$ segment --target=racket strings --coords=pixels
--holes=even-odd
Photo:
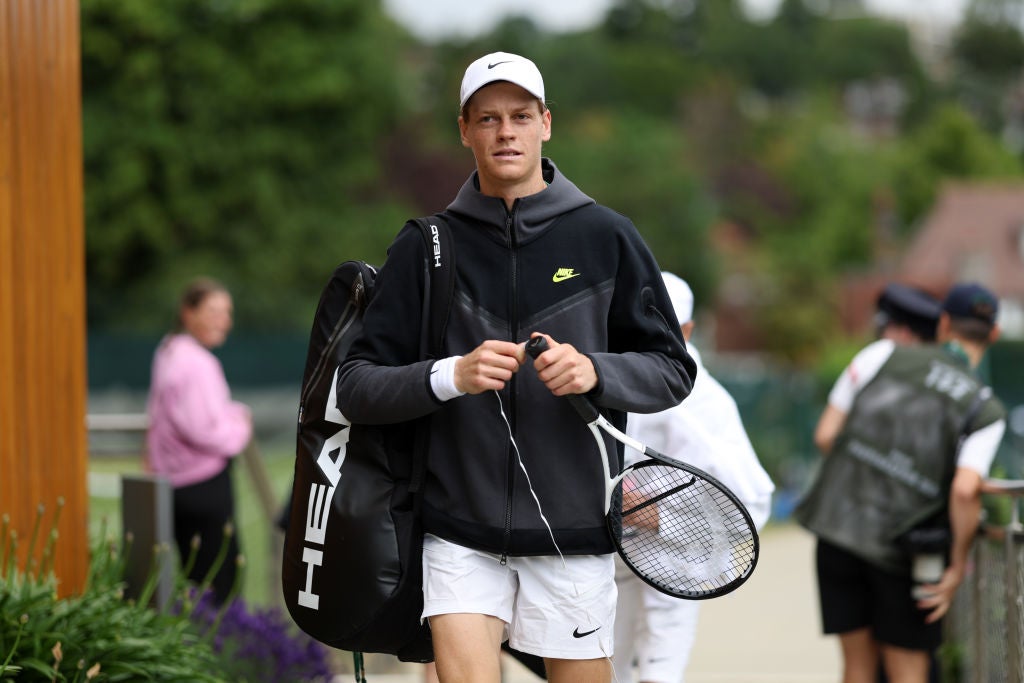
[[[755,540],[748,520],[725,493],[699,476],[669,465],[653,463],[630,471],[624,480],[624,490],[633,492],[630,500],[651,501],[656,500],[658,504],[626,503],[626,514],[613,515],[610,521],[613,533],[617,535],[625,561],[652,583],[672,594],[680,596],[701,597],[742,579],[752,571],[756,556]]]

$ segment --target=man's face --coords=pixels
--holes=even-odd
[[[545,188],[540,162],[542,143],[551,138],[551,116],[548,110],[541,111],[540,102],[523,88],[508,82],[496,82],[479,89],[469,101],[465,117],[458,117],[462,144],[473,151],[479,176],[481,192],[487,195],[505,197],[519,197],[537,193]]]

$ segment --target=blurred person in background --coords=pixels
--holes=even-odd
[[[935,342],[938,324],[942,309],[940,301],[929,293],[921,289],[897,282],[888,284],[876,300],[876,312],[874,320],[877,339],[888,339],[899,345],[910,345]],[[939,668],[933,652],[930,658],[929,671],[929,683],[938,683]],[[880,660],[879,664],[878,683],[889,683]]]
[[[187,577],[199,585],[211,570],[225,542],[228,551],[210,586],[217,604],[225,602],[236,580],[239,547],[230,469],[232,458],[243,450],[253,435],[250,408],[232,399],[221,363],[211,351],[224,343],[232,326],[233,301],[225,286],[209,278],[198,278],[187,285],[180,299],[177,322],[172,331],[162,339],[154,355],[147,406],[149,422],[146,462],[149,471],[168,480],[173,488],[174,535],[181,562],[185,565],[194,551],[196,555]],[[193,551],[194,539],[198,539],[198,548]]]
[[[876,313],[874,319],[877,339],[888,339],[898,344],[904,345],[935,342],[941,309],[941,304],[939,300],[923,290],[894,281],[886,286],[876,300]]]
[[[699,353],[690,341],[694,330],[692,290],[686,282],[674,274],[665,272],[663,278],[690,354],[698,365],[692,393],[674,408],[651,414],[629,414],[626,433],[656,450],[706,471],[727,485],[747,507],[756,528],[761,529],[769,517],[774,485],[760,463],[746,432],[735,401],[727,391],[702,365]],[[663,594],[645,583],[616,557],[616,582],[619,591],[615,623],[615,650],[614,663],[616,680],[625,683],[633,681],[633,669],[637,670],[641,683],[682,683],[696,633],[699,602],[679,599]],[[627,465],[643,457],[629,451]]]
[[[981,514],[980,485],[988,472],[1005,429],[1005,409],[972,372],[998,335],[996,296],[978,284],[956,284],[942,303],[936,334],[939,344],[902,344],[884,336],[861,350],[835,383],[815,431],[815,444],[827,457],[795,513],[796,520],[817,536],[817,572],[824,633],[839,635],[844,664],[843,683],[875,683],[880,664],[889,683],[924,683],[928,678],[931,655],[942,641],[941,623],[964,576],[968,553]]]

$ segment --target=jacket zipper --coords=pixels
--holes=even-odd
[[[516,268],[517,262],[516,243],[514,227],[516,210],[520,199],[515,199],[511,210],[507,210],[505,226],[511,257],[511,283],[509,304],[511,328],[509,334],[511,338],[518,328],[518,314],[516,306],[517,296],[517,289]],[[507,554],[511,540],[512,522],[512,512],[516,464],[513,449],[511,443],[507,447],[507,469],[508,483],[506,496],[504,537],[500,564],[505,565],[507,561]],[[517,418],[515,408],[516,404],[515,375],[510,384],[510,395],[509,415],[511,430],[514,435]]]

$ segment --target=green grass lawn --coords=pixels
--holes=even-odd
[[[280,544],[283,538],[267,515],[257,496],[253,480],[244,462],[239,458],[233,469],[233,480],[236,496],[239,539],[246,562],[245,577],[241,595],[248,603],[261,606],[281,605],[279,579]],[[121,520],[120,479],[121,474],[136,474],[142,471],[141,458],[136,456],[96,456],[89,460],[90,492],[89,529],[94,542],[105,529],[106,537],[120,537],[123,529]],[[262,449],[260,460],[265,467],[267,478],[277,503],[274,515],[278,513],[290,490],[294,461],[294,452],[287,444]]]

